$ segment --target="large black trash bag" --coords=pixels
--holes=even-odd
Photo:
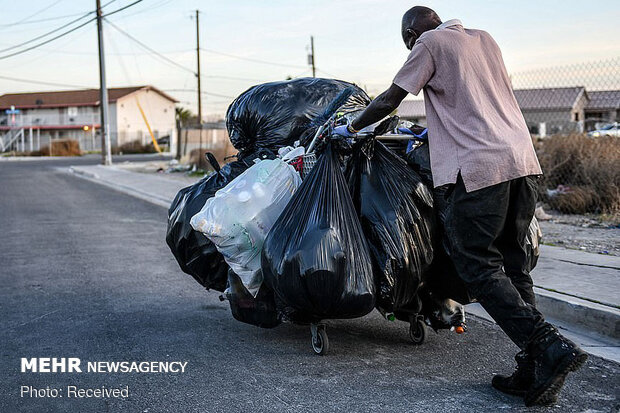
[[[437,229],[435,235],[435,258],[430,273],[433,275],[429,277],[428,287],[430,294],[439,297],[452,299],[464,304],[471,302],[472,298],[468,293],[465,285],[458,275],[449,253],[445,231],[446,210],[448,206],[449,186],[444,185],[433,189],[433,196],[437,221]],[[405,157],[408,164],[421,175],[429,188],[433,188],[433,182],[430,161],[429,143],[424,143],[408,153]],[[538,257],[533,246],[537,246],[541,238],[537,231],[529,231],[527,236],[526,247],[528,258],[528,270],[530,271],[536,266]],[[537,222],[532,223],[538,228]]]
[[[425,301],[431,297],[435,300],[451,299],[463,304],[469,304],[472,300],[463,281],[457,274],[456,269],[448,251],[447,239],[445,235],[445,222],[447,206],[447,186],[434,188],[430,162],[429,143],[424,143],[407,153],[405,158],[409,166],[421,176],[427,187],[432,189],[436,223],[433,243],[435,254],[426,282],[425,288],[422,292]]]
[[[434,213],[432,195],[418,174],[411,169],[404,160],[380,143],[374,140],[364,143],[354,152],[347,169],[348,181],[354,204],[359,214],[362,227],[370,248],[377,291],[377,307],[384,312],[398,312],[402,311],[416,313],[420,311],[421,304],[417,294],[425,274],[433,259]]]
[[[254,153],[242,159],[228,163],[220,169],[213,157],[208,157],[216,172],[216,173],[202,179],[198,182],[179,191],[168,210],[168,223],[166,237],[166,241],[181,268],[184,272],[193,276],[195,280],[208,289],[212,289],[222,292],[226,287],[228,266],[225,262],[223,257],[217,250],[213,243],[202,234],[194,230],[190,224],[191,218],[202,209],[207,199],[215,195],[215,193],[251,166],[254,159],[258,157],[275,157],[272,153],[263,150]]]
[[[255,298],[243,284],[239,276],[229,269],[228,274],[228,287],[226,291],[226,297],[229,301],[232,315],[236,320],[264,328],[272,328],[277,326],[282,322],[277,311],[273,292],[264,282],[260,287]]]
[[[262,147],[275,151],[282,146],[292,146],[294,142],[301,139],[303,144],[302,135],[307,138],[311,133],[314,125],[310,122],[319,115],[342,90],[352,87],[355,91],[341,111],[362,110],[370,101],[368,95],[357,86],[340,80],[317,78],[300,78],[295,80],[273,82],[253,86],[234,100],[227,110],[226,124],[231,141],[234,147],[241,151],[253,150]]]
[[[335,318],[349,318],[360,317],[373,310],[375,302],[375,290],[369,251],[340,166],[340,159],[329,144],[325,152],[295,194],[270,231],[263,246],[262,257],[262,267],[264,278],[274,291],[278,302],[291,311],[284,309],[283,313],[295,313],[297,319],[315,320]]]

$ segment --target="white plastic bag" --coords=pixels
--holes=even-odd
[[[200,212],[193,216],[190,222],[193,228],[208,237],[215,245],[233,271],[239,276],[250,293],[255,296],[262,282],[261,263],[261,252],[264,241],[269,231],[301,183],[301,178],[292,166],[279,159],[260,161],[251,167],[217,192],[214,197],[208,199]]]

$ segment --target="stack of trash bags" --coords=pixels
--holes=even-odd
[[[240,321],[267,328],[275,327],[283,321],[314,323],[326,319],[361,317],[375,309],[404,320],[426,307],[441,311],[438,306],[451,298],[464,304],[471,301],[464,286],[456,276],[438,233],[441,229],[441,205],[437,208],[438,195],[427,182],[431,172],[418,159],[402,158],[374,139],[360,142],[347,154],[337,142],[325,144],[316,154],[316,163],[304,180],[290,161],[303,153],[319,125],[315,121],[343,90],[353,87],[353,93],[339,110],[349,115],[362,110],[369,102],[368,96],[360,89],[342,81],[311,78],[258,85],[243,93],[229,107],[226,121],[231,141],[239,151],[237,160],[220,167],[211,155],[207,155],[214,169],[213,173],[190,187],[181,190],[170,207],[166,240],[182,270],[191,275],[205,288],[223,292],[221,297],[228,300],[234,317]]]

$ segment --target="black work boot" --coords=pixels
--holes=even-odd
[[[535,369],[534,382],[525,396],[525,406],[542,405],[548,405],[556,402],[559,393],[569,372],[578,370],[587,360],[587,354],[574,343],[559,334],[553,327],[551,332],[547,332],[544,336],[536,338],[530,342],[529,352],[534,359]]]
[[[496,389],[504,393],[512,395],[524,397],[534,381],[534,360],[525,351],[521,351],[514,357],[517,363],[517,367],[515,371],[511,376],[499,375],[495,375],[492,380],[492,386]]]

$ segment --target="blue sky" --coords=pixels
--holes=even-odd
[[[204,98],[205,112],[209,114],[223,114],[230,100],[253,84],[308,73],[307,57],[310,34],[314,35],[316,62],[320,76],[335,77],[354,82],[376,95],[387,86],[408,54],[400,38],[400,22],[403,12],[413,5],[423,4],[435,9],[443,20],[459,17],[466,27],[484,29],[493,35],[502,49],[509,72],[516,73],[538,68],[610,59],[620,57],[620,1],[605,0],[593,2],[575,1],[467,1],[445,0],[420,3],[396,0],[254,0],[203,1],[191,0],[145,0],[108,18],[111,22],[152,48],[191,70],[195,70],[195,21],[192,17],[195,9],[200,9],[201,47],[214,51],[291,66],[282,66],[246,61],[208,51],[202,51],[203,89],[210,94]],[[18,56],[0,60],[0,76],[97,88],[96,25],[90,24],[59,40]],[[109,87],[142,84],[151,84],[169,92],[187,106],[195,109],[195,78],[191,72],[155,58],[111,27],[107,25],[105,35]],[[95,0],[32,0],[19,2],[0,0],[0,50],[30,39],[62,25],[93,9]],[[68,89],[0,79],[0,93],[43,90]],[[130,4],[135,0],[101,0],[108,12]],[[37,22],[30,21],[78,14],[76,16]]]

